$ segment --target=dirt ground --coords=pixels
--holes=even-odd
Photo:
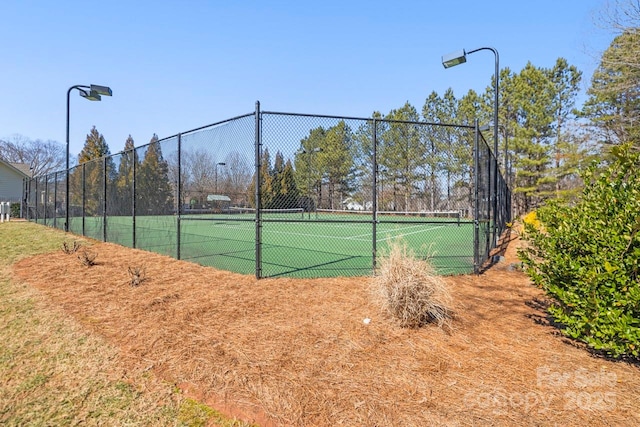
[[[398,328],[373,302],[369,288],[371,278],[291,279],[262,280],[179,261],[160,255],[106,243],[94,243],[90,250],[98,254],[95,267],[83,267],[76,256],[58,252],[22,260],[14,266],[17,277],[37,288],[87,328],[104,337],[120,348],[133,370],[148,369],[223,412],[266,426],[419,426],[436,425],[459,426],[483,425],[640,426],[640,368],[636,365],[599,358],[561,336],[544,315],[544,295],[515,267],[517,240],[509,244],[504,260],[479,276],[448,277],[457,313],[450,330],[431,326],[415,330]],[[132,286],[128,268],[145,268],[147,278],[137,287]]]

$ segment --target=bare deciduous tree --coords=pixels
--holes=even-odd
[[[225,192],[230,196],[234,205],[241,205],[245,204],[246,194],[247,189],[251,183],[253,172],[251,168],[251,164],[247,158],[235,151],[228,154],[225,158],[226,166],[223,173],[218,177],[219,181],[223,180]]]
[[[32,140],[22,135],[16,134],[8,138],[0,140],[0,159],[12,163],[21,163],[28,164],[31,168],[32,175],[37,176],[64,169],[65,161],[65,145],[52,140]]]
[[[194,151],[186,150],[182,153],[182,166],[188,174],[187,186],[182,187],[189,192],[192,197],[196,197],[204,205],[207,195],[213,192],[215,176],[216,160],[211,152],[199,149]]]

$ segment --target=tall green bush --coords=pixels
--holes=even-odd
[[[612,357],[638,357],[640,349],[640,154],[628,145],[613,148],[611,161],[603,168],[592,166],[583,173],[585,187],[581,197],[573,206],[551,201],[537,212],[538,224],[525,223],[525,238],[530,245],[519,253],[528,274],[536,285],[544,289],[554,299],[548,311],[563,327],[564,334],[586,343],[592,348]]]
[[[20,216],[20,203],[11,203],[10,206],[10,212],[11,218],[19,218]]]

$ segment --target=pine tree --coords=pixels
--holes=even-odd
[[[353,167],[354,163],[353,158],[353,150],[352,146],[353,136],[351,130],[343,120],[326,131],[325,138],[320,150],[317,154],[318,167],[326,174],[327,180],[328,200],[330,209],[337,209],[341,208],[341,203],[345,196],[352,188]]]
[[[109,155],[110,151],[108,146],[102,134],[99,133],[94,125],[86,138],[85,144],[78,157],[78,163],[80,164]]]
[[[544,198],[552,195],[553,177],[548,173],[551,165],[551,148],[549,144],[549,139],[552,134],[552,125],[554,118],[552,107],[552,85],[547,72],[528,63],[516,78],[516,99],[518,110],[518,126],[515,131],[514,146],[516,150],[516,156],[514,164],[517,170],[514,192],[518,197],[516,199],[522,212],[527,212],[537,207]]]
[[[638,146],[640,139],[640,59],[640,31],[636,28],[626,28],[623,33],[617,36],[604,53],[599,66],[594,73],[588,93],[589,97],[583,109],[584,116],[588,117],[600,132],[601,142],[617,144],[632,141]]]
[[[438,184],[438,176],[443,160],[444,149],[443,145],[442,128],[435,126],[430,126],[425,129],[425,134],[422,138],[422,153],[423,163],[421,166],[423,173],[424,187],[423,191],[428,205],[428,209],[432,211],[436,210],[439,201],[441,197],[441,190]],[[441,113],[443,100],[434,90],[426,99],[422,109],[422,116],[425,121],[430,123],[449,122],[453,122],[452,118],[444,118]]]
[[[323,170],[319,160],[319,155],[323,149],[327,132],[322,126],[309,131],[309,136],[301,140],[301,148],[296,153],[294,158],[295,176],[296,186],[304,196],[306,201],[304,204],[309,210],[313,209],[313,206],[320,203],[321,197]]]
[[[130,214],[131,210],[133,186],[133,181],[135,154],[134,143],[133,138],[129,135],[125,143],[124,149],[123,153],[119,154],[119,163],[115,186],[116,190],[116,197],[118,200],[119,214],[124,215]]]
[[[265,147],[261,155],[260,180],[260,184],[261,195],[260,202],[261,208],[265,209],[272,208],[274,195],[273,190],[273,181],[270,155],[267,147]],[[252,207],[257,207],[255,194],[256,188],[256,175],[254,174],[251,183],[247,190],[248,194],[247,195],[249,202]]]
[[[274,202],[275,208],[294,208],[299,207],[299,192],[296,185],[293,166],[290,160],[287,161],[279,174],[275,177],[274,181],[278,181],[278,185],[279,191]]]
[[[418,169],[422,162],[421,157],[424,145],[421,140],[419,127],[394,121],[406,121],[417,122],[419,118],[417,110],[407,101],[402,108],[392,110],[385,118],[390,121],[387,129],[380,137],[380,144],[381,162],[387,169],[393,180],[393,210],[410,210],[411,194],[419,178]],[[398,192],[402,195],[401,199],[397,198]]]
[[[161,145],[158,141],[158,137],[154,134],[149,145],[148,145],[143,159],[140,165],[139,171],[136,175],[137,210],[142,215],[165,215],[172,211],[174,200],[173,188],[169,178],[169,167],[167,162],[163,157]]]
[[[580,158],[574,154],[579,153],[579,147],[576,146],[576,141],[569,132],[569,121],[575,118],[574,109],[582,74],[575,66],[570,66],[565,58],[558,58],[553,68],[549,71],[552,84],[552,109],[555,114],[555,122],[552,127],[555,132],[555,140],[553,144],[553,150],[554,162],[553,169],[556,198],[565,197],[576,192],[576,188],[563,188],[563,182],[568,182],[565,178],[571,175],[576,176]]]
[[[102,215],[105,195],[104,189],[105,181],[109,184],[109,177],[115,170],[112,159],[107,157],[107,174],[105,177],[105,164],[100,159],[110,154],[109,148],[102,134],[101,135],[94,125],[86,138],[85,144],[78,158],[79,165],[84,164],[84,196],[85,215]],[[78,199],[74,198],[75,203],[82,204],[82,194],[78,194]],[[78,168],[77,170],[81,180],[82,168]]]

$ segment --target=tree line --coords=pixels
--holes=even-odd
[[[133,190],[135,185],[135,206],[137,215],[162,215],[176,213],[179,202],[184,209],[211,207],[207,197],[217,192],[231,195],[233,204],[247,205],[246,193],[251,177],[249,166],[237,152],[230,152],[225,158],[225,162],[217,162],[212,153],[203,149],[183,150],[179,168],[177,146],[173,141],[161,142],[155,133],[148,144],[136,148],[132,136],[127,137],[123,151],[112,155],[104,137],[94,126],[87,136],[83,148],[78,157],[78,165],[70,171],[70,201],[72,209],[79,210],[83,205],[86,216],[100,214],[106,211],[107,215],[130,215],[133,208]],[[181,186],[180,199],[177,198],[177,188],[179,181]],[[218,172],[218,165],[224,165],[224,169]]]

